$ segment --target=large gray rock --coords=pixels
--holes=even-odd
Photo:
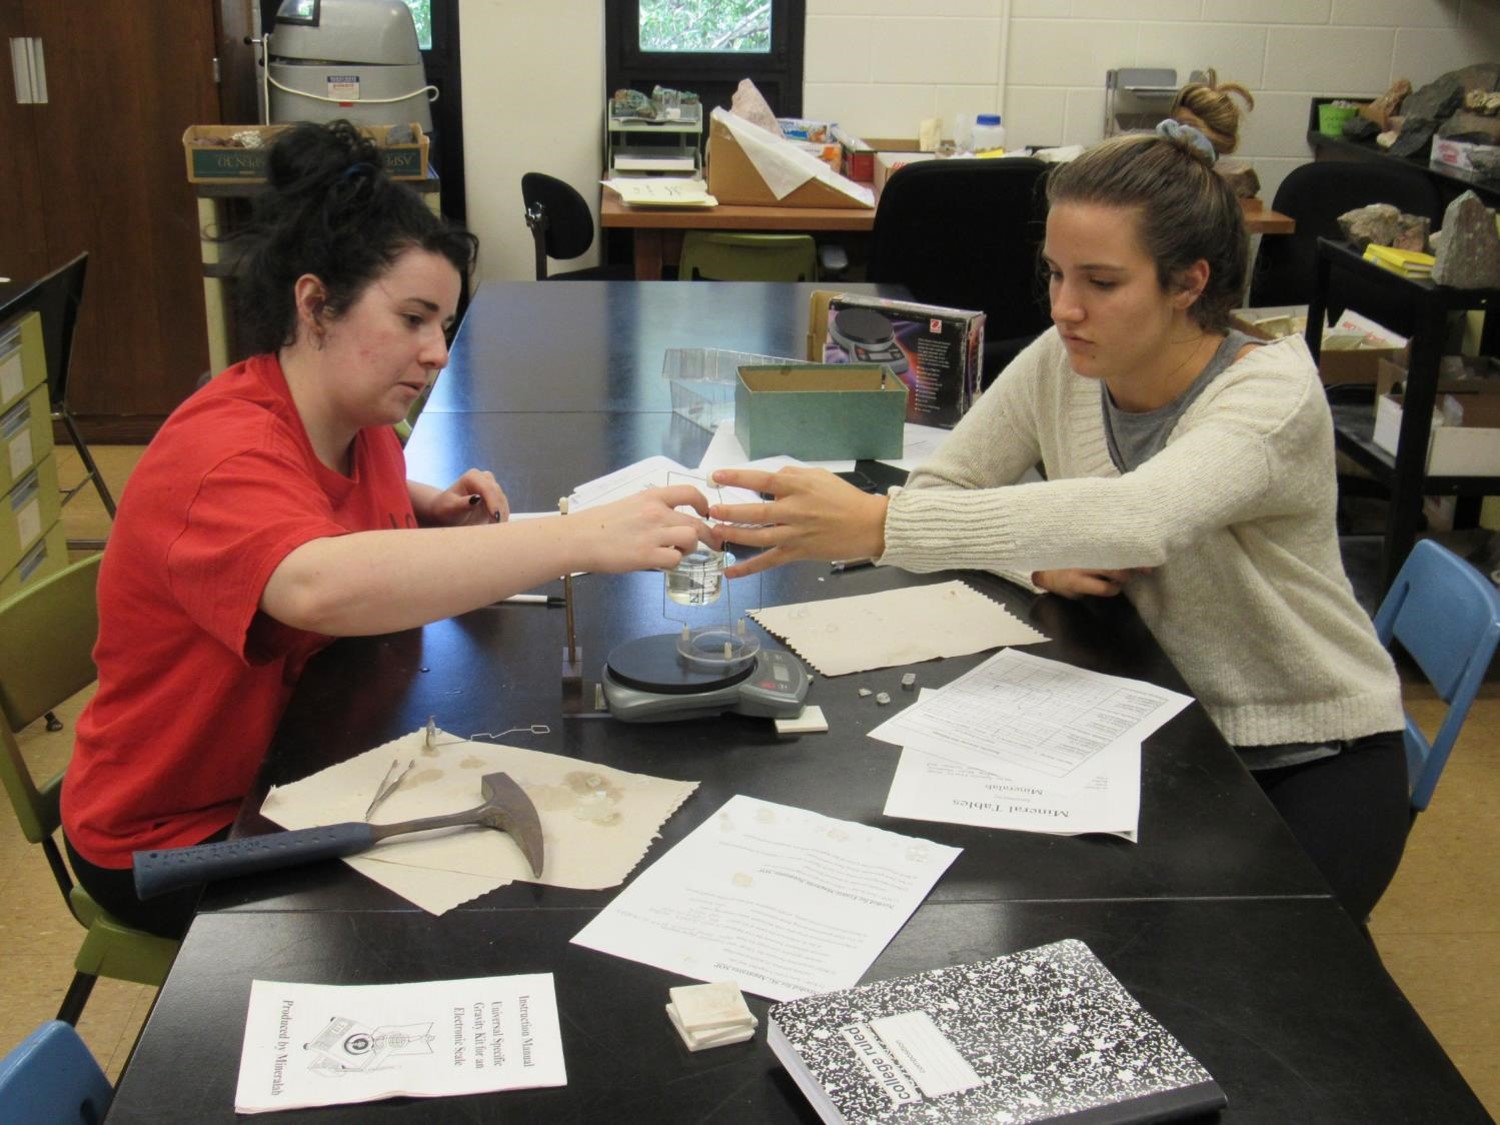
[[[1436,118],[1405,114],[1400,133],[1388,151],[1394,156],[1409,157],[1422,155],[1428,147],[1439,123]]]
[[[1449,73],[1465,91],[1475,90],[1488,91],[1500,90],[1500,62],[1476,63]]]
[[[1500,144],[1500,117],[1490,116],[1461,110],[1453,115],[1439,127],[1437,135],[1444,138],[1484,144]]]
[[[1407,117],[1428,118],[1439,121],[1451,115],[1462,104],[1465,88],[1457,76],[1457,72],[1450,72],[1441,76],[1407,96],[1401,104],[1401,113]]]
[[[1448,206],[1444,216],[1441,239],[1432,273],[1432,281],[1457,288],[1500,288],[1500,236],[1496,227],[1496,217],[1472,191],[1466,191]]]

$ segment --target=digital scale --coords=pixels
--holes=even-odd
[[[846,308],[837,312],[829,323],[829,338],[845,351],[853,362],[864,362],[887,365],[898,376],[908,371],[909,363],[906,355],[897,343],[890,320],[878,312],[862,308]]]
[[[659,722],[684,720],[734,713],[752,717],[791,718],[801,713],[810,681],[806,668],[789,652],[760,649],[752,636],[748,645],[736,648],[728,661],[709,645],[725,636],[721,633],[707,641],[702,633],[688,638],[670,634],[641,637],[621,644],[609,653],[600,682],[606,706],[612,716],[624,722]]]

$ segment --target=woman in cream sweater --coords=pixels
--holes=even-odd
[[[1409,821],[1399,679],[1343,573],[1334,520],[1336,492],[1331,418],[1313,362],[1300,338],[1260,346],[1228,328],[1228,315],[1243,287],[1248,246],[1238,201],[1212,169],[1214,146],[1193,127],[1165,121],[1156,133],[1107,140],[1051,174],[1044,258],[1054,325],[1008,367],[905,488],[889,497],[867,495],[822,470],[720,471],[714,479],[772,495],[769,503],[714,507],[726,539],[767,549],[731,570],[732,577],[794,560],[863,557],[916,571],[985,568],[1061,597],[1126,595],[1356,920],[1365,918],[1397,869]],[[1046,481],[1017,484],[1028,467],[1041,463]]]

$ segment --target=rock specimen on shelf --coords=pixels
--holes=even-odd
[[[1406,250],[1426,252],[1430,222],[1426,217],[1406,214],[1391,204],[1377,203],[1349,211],[1339,216],[1338,222],[1345,239],[1361,251],[1370,243],[1395,247]]]
[[[1447,207],[1442,226],[1442,234],[1431,276],[1435,283],[1460,288],[1500,288],[1500,235],[1497,231],[1495,213],[1486,207],[1473,191],[1466,191]]]
[[[1254,198],[1259,194],[1260,184],[1257,173],[1248,161],[1230,158],[1220,158],[1214,166],[1214,170],[1227,182],[1238,198]]]
[[[1400,109],[1402,101],[1412,90],[1411,82],[1404,78],[1396,80],[1385,94],[1361,107],[1357,115],[1360,119],[1366,120],[1376,126],[1376,132],[1382,132],[1390,129],[1390,118]]]

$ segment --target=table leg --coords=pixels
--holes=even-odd
[[[660,280],[662,276],[662,232],[658,229],[637,228],[633,233],[634,278],[639,281],[647,281]]]

